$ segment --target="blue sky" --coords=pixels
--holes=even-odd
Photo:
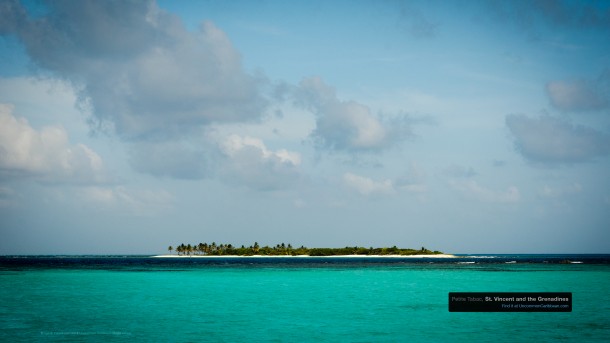
[[[0,254],[161,253],[171,244],[206,242],[273,245],[281,242],[310,246],[377,246],[424,247],[455,253],[609,253],[610,218],[610,1],[206,1],[179,2],[51,1],[4,1],[0,5],[0,246]]]

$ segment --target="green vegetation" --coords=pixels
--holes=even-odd
[[[300,255],[319,256],[358,255],[366,256],[369,255],[398,255],[443,254],[439,251],[432,251],[423,247],[419,250],[413,249],[402,249],[395,246],[388,248],[372,248],[358,247],[332,248],[308,248],[303,246],[296,248],[289,244],[281,243],[273,247],[267,246],[262,247],[256,242],[252,245],[248,247],[242,246],[237,248],[231,244],[217,244],[213,242],[210,244],[206,243],[190,244],[181,244],[173,248],[170,245],[169,251],[175,250],[180,255],[197,255],[220,256],[234,255],[239,256],[251,256],[255,255],[270,256],[295,256]]]

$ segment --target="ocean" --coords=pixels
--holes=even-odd
[[[274,342],[545,342],[550,341],[583,342],[607,342],[610,335],[610,255],[487,255],[437,259],[369,258],[152,258],[143,256],[0,256],[0,342],[10,342]],[[448,292],[572,292],[572,312],[448,312]]]

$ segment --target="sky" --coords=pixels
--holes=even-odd
[[[274,245],[282,242],[311,247],[392,246],[438,250],[449,253],[610,253],[610,1],[366,1],[30,1],[0,0],[0,254],[153,254],[166,252],[169,245],[205,242]]]

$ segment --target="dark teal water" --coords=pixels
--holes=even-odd
[[[470,342],[608,341],[610,335],[610,259],[609,255],[581,256],[498,255],[493,258],[464,258],[458,264],[456,260],[348,259],[158,259],[134,257],[86,257],[0,258],[0,342],[63,341],[106,342],[110,341],[173,342],[203,341],[208,342]],[[457,313],[448,311],[448,292],[573,292],[573,311],[566,313]],[[568,260],[583,264],[561,263]]]

